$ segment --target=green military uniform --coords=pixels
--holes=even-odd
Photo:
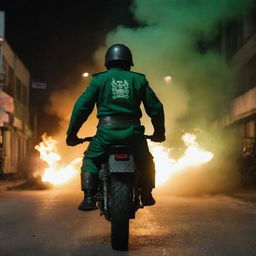
[[[105,72],[95,74],[85,91],[79,98],[75,104],[67,133],[68,136],[72,135],[76,135],[82,125],[87,119],[96,104],[97,108],[97,117],[112,116],[131,116],[139,120],[142,115],[140,108],[141,101],[143,103],[147,114],[151,117],[158,115],[163,115],[163,106],[153,91],[149,86],[145,76],[141,74],[116,68],[112,68]],[[100,162],[104,159],[108,147],[112,145],[119,144],[129,145],[133,150],[137,167],[142,170],[143,176],[148,176],[148,186],[154,187],[154,166],[151,154],[149,152],[147,143],[144,137],[144,126],[138,125],[129,125],[123,126],[118,125],[112,126],[98,126],[96,136],[93,138],[84,154],[82,172],[90,172],[95,173],[99,170]],[[142,180],[142,187],[144,182]]]

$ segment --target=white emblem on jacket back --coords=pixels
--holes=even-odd
[[[111,83],[112,87],[112,98],[114,99],[123,98],[128,99],[129,97],[129,82],[128,84],[127,80],[116,80],[113,78]]]

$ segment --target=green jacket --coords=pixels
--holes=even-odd
[[[96,104],[97,108],[97,117],[117,115],[133,115],[134,117],[141,118],[142,114],[140,107],[141,102],[143,103],[147,114],[152,118],[156,116],[163,116],[163,106],[153,91],[149,86],[148,82],[145,77],[145,75],[129,71],[114,68],[105,72],[94,74],[90,83],[82,95],[78,99],[75,104],[72,114],[68,130],[66,135],[76,135],[82,125],[87,119]],[[160,125],[164,131],[164,124],[160,124]]]

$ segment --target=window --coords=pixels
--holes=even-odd
[[[16,79],[16,97],[20,103],[21,101],[22,103],[22,85],[21,81],[17,78]]]
[[[22,93],[23,97],[22,101],[23,100],[22,102],[26,107],[28,103],[28,95],[26,86],[23,84],[22,85]]]
[[[12,67],[10,66],[9,65],[8,74],[8,90],[11,96],[14,96],[15,90],[15,80],[14,71]]]
[[[254,87],[256,87],[256,71],[255,73],[256,67],[256,55],[252,58],[251,58],[249,62],[240,69],[238,74],[237,75],[237,80],[239,84],[239,86],[236,93],[236,96],[238,96],[246,92]]]

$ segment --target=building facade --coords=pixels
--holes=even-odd
[[[249,14],[223,27],[221,38],[221,50],[229,62],[231,67],[234,72],[235,76],[234,88],[236,88],[236,96],[231,102],[228,114],[221,120],[219,120],[219,127],[229,127],[237,130],[240,137],[241,145],[241,155],[244,160],[245,166],[244,171],[250,180],[254,182],[250,182],[256,184],[256,4],[254,9],[252,8]],[[247,181],[246,183],[251,183]]]
[[[234,71],[236,75],[236,98],[234,98],[231,104],[229,114],[226,118],[225,125],[233,125],[239,127],[241,138],[248,138],[255,139],[256,133],[256,6],[251,12],[240,20],[229,24],[223,31],[222,38],[222,51],[230,62],[230,66]]]
[[[30,128],[29,92],[30,84],[30,73],[19,58],[12,49],[4,37],[0,35],[0,174],[11,174],[23,175],[23,171],[26,158],[31,147],[32,132]]]

